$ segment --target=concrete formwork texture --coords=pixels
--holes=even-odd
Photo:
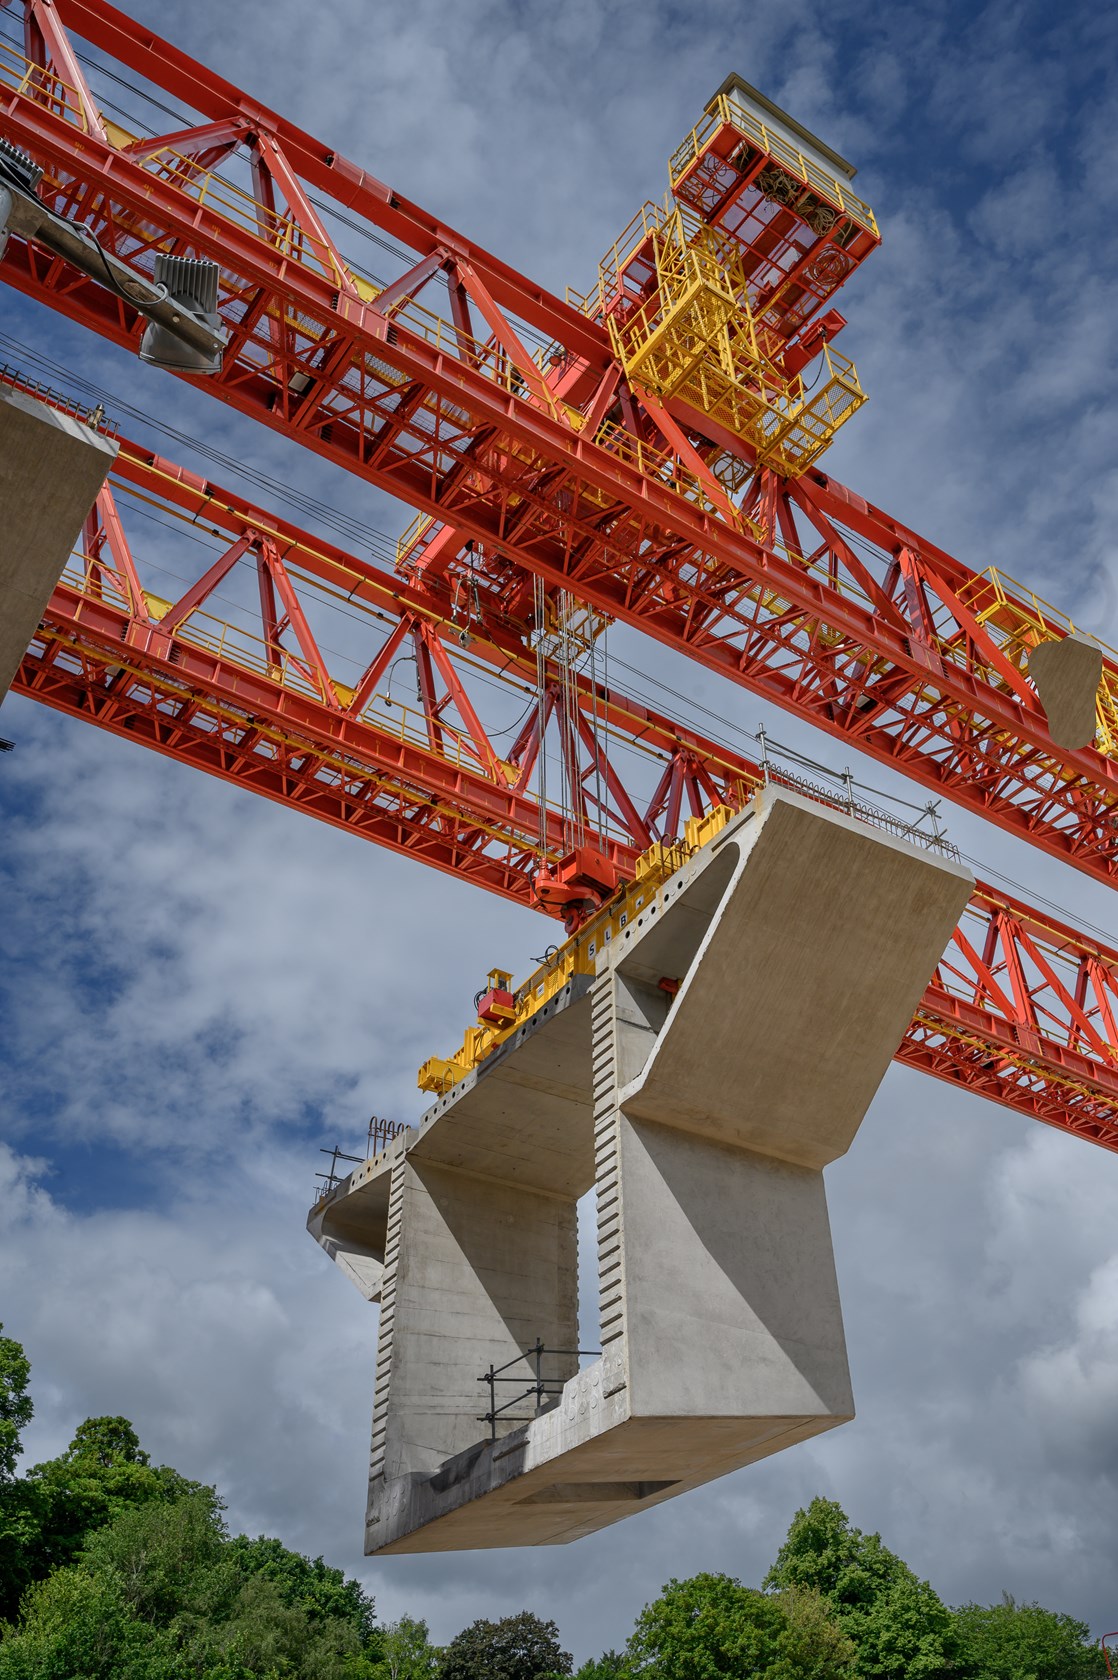
[[[7,694],[49,599],[80,536],[82,526],[115,459],[118,446],[87,425],[27,393],[0,385],[0,700]]]
[[[637,908],[626,927],[595,953],[596,973],[575,979],[406,1133],[315,1205],[309,1230],[381,1313],[365,1550],[402,1552],[566,1542],[850,1419],[854,1413],[822,1170],[848,1149],[974,885],[966,869],[785,790],[768,789]],[[576,1236],[577,1200],[596,1187],[601,1352],[580,1368]],[[502,1366],[506,1387],[484,1380]]]
[[[1081,633],[1072,632],[1061,638],[1043,641],[1029,654],[1028,671],[1046,714],[1052,739],[1057,746],[1072,750],[1087,746],[1094,741],[1097,725],[1096,706],[1103,668],[1102,648]]]

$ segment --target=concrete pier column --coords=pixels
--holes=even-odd
[[[436,1471],[448,1459],[488,1437],[491,1427],[478,1419],[490,1410],[490,1386],[480,1380],[490,1368],[510,1366],[495,1392],[499,1408],[535,1381],[535,1363],[523,1354],[539,1340],[546,1348],[563,1352],[544,1361],[544,1374],[553,1388],[577,1371],[578,1310],[576,1200],[405,1157],[395,1167],[400,1177],[400,1233],[391,1255],[392,1321],[382,1339],[382,1393],[387,1400],[382,1469],[389,1478]],[[519,1427],[535,1406],[526,1400],[509,1408],[510,1415],[495,1424],[498,1440]]]
[[[642,1464],[643,1475],[688,1478],[702,1433],[732,1419],[735,1460],[741,1463],[751,1447],[782,1445],[854,1416],[823,1178],[813,1170],[651,1122],[621,1118],[621,1244],[626,1283],[624,1319],[631,1417],[693,1419],[694,1434],[675,1433],[669,1460],[658,1450]]]

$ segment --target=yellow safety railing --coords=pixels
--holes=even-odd
[[[214,169],[200,169],[196,161],[182,152],[153,143],[151,152],[137,151],[135,160],[151,172],[159,172],[174,188],[243,231],[266,240],[289,261],[294,261],[340,286],[351,283],[370,299],[379,289],[369,277],[340,264],[331,245],[302,227],[290,214],[270,207]],[[118,150],[135,144],[137,138],[118,124],[105,122],[109,139]]]
[[[89,126],[78,91],[52,71],[36,64],[6,42],[0,42],[0,83],[9,87],[16,93],[28,97],[84,132],[89,132]]]
[[[244,626],[220,618],[199,606],[173,632],[175,639],[267,679],[270,683],[302,697],[322,701],[319,686],[301,669],[300,656],[281,646],[277,651]],[[424,713],[382,692],[371,697],[357,719],[397,742],[436,751],[441,759],[456,769],[478,771],[481,757],[466,731],[442,717],[439,721],[441,745],[432,747]],[[90,600],[105,600],[128,611],[131,605],[85,554],[75,554],[74,559],[83,562],[81,570],[72,563],[63,574],[64,583]],[[158,623],[172,603],[145,590],[145,604],[151,617]],[[339,701],[344,705],[351,701],[354,689],[327,676]],[[315,587],[317,581],[290,569],[303,587]]]
[[[692,212],[678,208],[663,216],[647,205],[603,263],[599,295],[620,300],[624,284],[622,273],[611,273],[613,261],[631,262],[635,238],[647,244],[656,284],[630,313],[614,310],[605,314],[615,351],[630,378],[664,400],[677,395],[753,446],[760,462],[788,475],[801,474],[831,442],[836,432],[866,401],[852,361],[826,347],[812,383],[783,373],[773,337],[755,321],[748,303],[748,288],[739,253]]]
[[[423,545],[428,534],[438,523],[433,516],[423,513],[415,515],[398,538],[396,546],[396,569],[405,569],[414,556]]]
[[[1029,653],[1043,642],[1076,632],[1076,626],[1069,616],[1000,570],[990,566],[960,593],[960,597],[997,643],[1002,654],[1022,672],[1027,672]],[[1103,654],[1103,669],[1096,702],[1097,731],[1095,746],[1106,756],[1118,759],[1118,653],[1093,637]]]
[[[277,686],[311,699],[321,700],[319,689],[299,667],[298,654],[281,649],[278,664],[264,640],[249,630],[197,607],[174,631],[175,638],[258,675]],[[439,718],[440,745],[432,746],[426,713],[384,691],[377,691],[368,701],[357,719],[393,741],[436,752],[442,761],[456,769],[491,776],[467,730],[443,717]],[[120,611],[131,612],[131,604],[109,573],[102,573],[96,560],[77,550],[63,576],[64,584],[88,600],[105,601]],[[620,728],[599,716],[594,727],[604,747],[663,765],[664,751],[637,738],[638,731]],[[308,591],[343,606],[348,613],[366,610],[359,598],[329,585],[289,563],[289,572],[305,595]],[[487,683],[504,682],[519,695],[534,692],[527,682],[456,649],[455,664]],[[592,608],[580,606],[563,633],[585,649],[608,621]],[[172,603],[147,590],[143,600],[150,617],[158,623]],[[630,841],[628,830],[607,812],[606,835],[623,843]],[[354,687],[330,676],[331,687],[343,707],[352,702]],[[515,783],[520,767],[497,760],[505,785]],[[730,780],[738,773],[732,759],[710,759]],[[617,711],[616,698],[609,703]]]
[[[825,171],[728,94],[720,94],[714,106],[680,144],[671,157],[669,170],[673,191],[722,126],[729,124],[745,139],[793,173],[807,186],[823,196],[878,238],[879,231],[872,209],[835,176]]]

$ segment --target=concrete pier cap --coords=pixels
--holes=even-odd
[[[380,1313],[366,1540],[367,1552],[411,1552],[567,1542],[851,1419],[854,1412],[822,1173],[851,1143],[969,896],[974,880],[965,868],[791,792],[769,787],[657,890],[597,956],[595,975],[578,977],[421,1119],[314,1207],[308,1228]],[[596,1187],[601,1353],[579,1368],[576,1203]]]
[[[118,450],[118,445],[79,420],[31,394],[0,384],[0,679],[0,701],[7,694],[53,590],[63,572]]]

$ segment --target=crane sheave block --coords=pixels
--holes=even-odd
[[[0,386],[0,590],[0,700],[6,695],[103,483],[117,455],[117,445],[83,422],[26,392]]]
[[[600,954],[594,976],[579,976],[404,1136],[315,1206],[310,1231],[381,1310],[366,1550],[417,1551],[565,1542],[848,1420],[854,1414],[821,1169],[847,1150],[974,882],[965,869],[785,790],[768,789],[658,889]],[[578,1351],[577,1200],[597,1188],[601,1353],[581,1370]]]

